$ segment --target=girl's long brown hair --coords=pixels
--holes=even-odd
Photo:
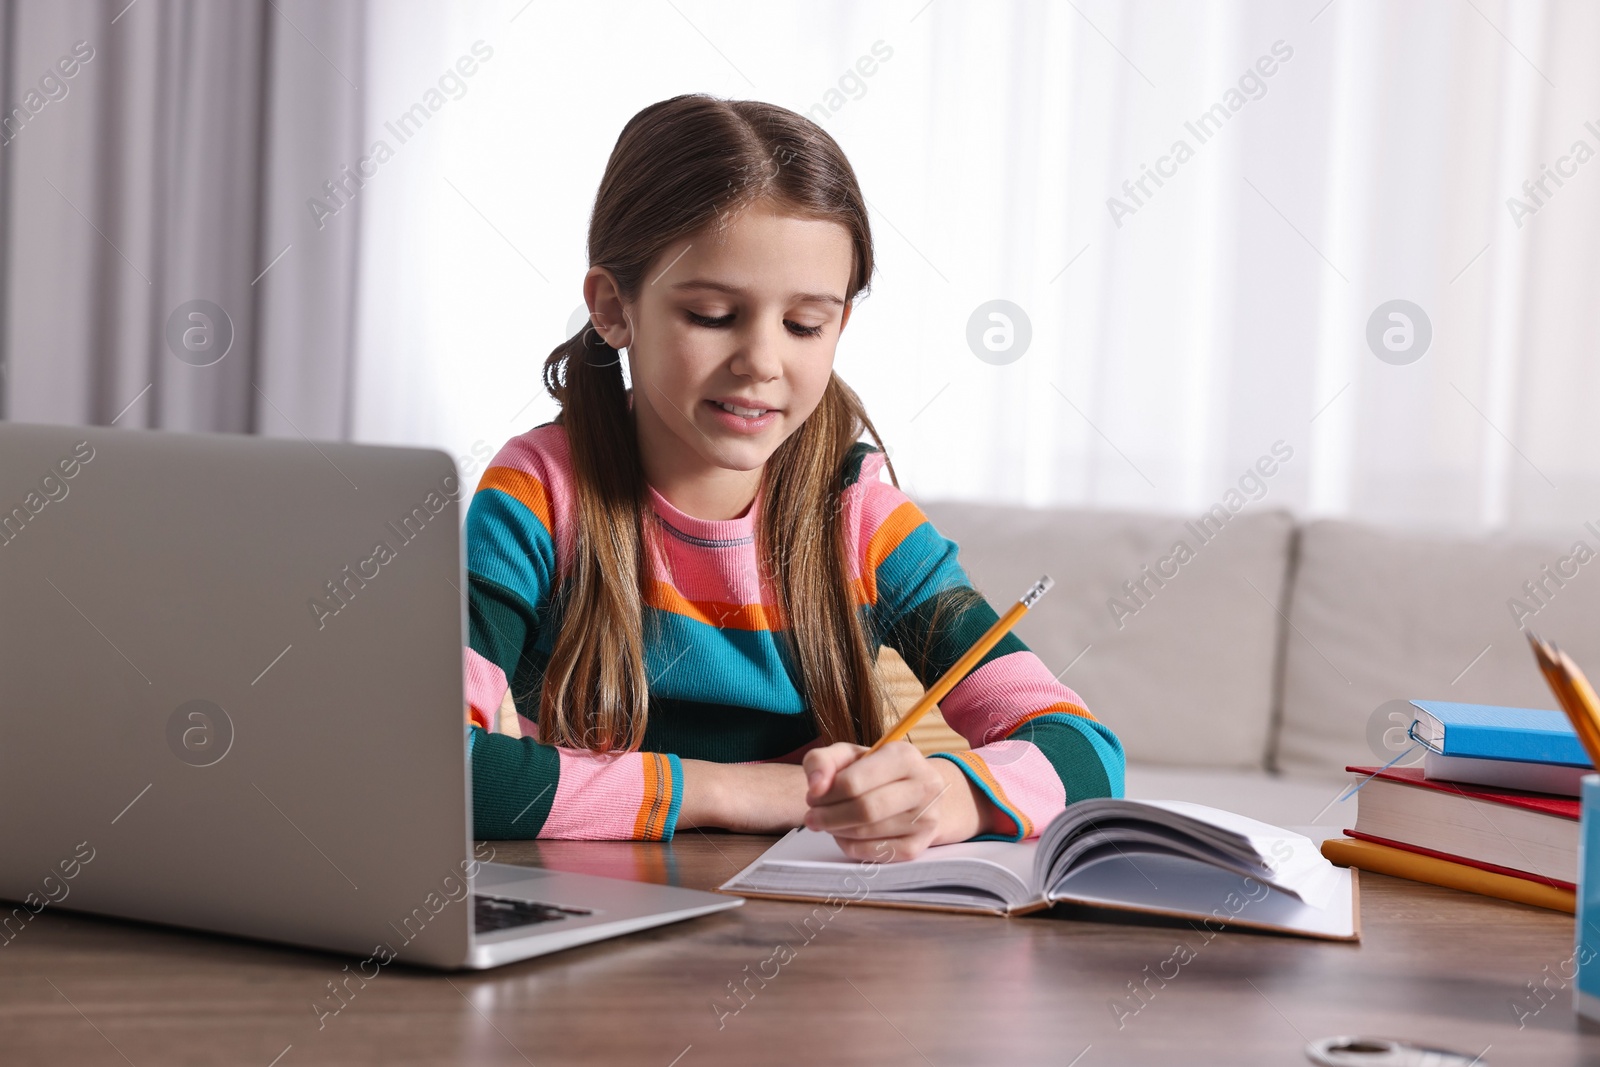
[[[553,350],[543,368],[546,388],[559,403],[575,475],[574,552],[557,585],[562,623],[543,682],[538,715],[539,739],[546,743],[604,751],[637,749],[644,739],[649,710],[649,680],[644,661],[643,598],[654,531],[620,356],[588,326]],[[629,120],[613,149],[597,194],[588,236],[588,261],[613,273],[624,298],[631,300],[662,251],[761,199],[796,217],[838,222],[852,235],[854,265],[845,300],[865,290],[873,270],[873,252],[866,206],[851,166],[834,139],[807,118],[775,105],[690,94],[650,105]],[[798,685],[823,740],[871,744],[880,735],[883,694],[868,633],[851,588],[840,500],[846,454],[864,430],[884,448],[858,396],[834,373],[816,410],[772,453],[763,472],[756,544],[764,590],[770,584],[777,608],[767,612],[799,671]]]

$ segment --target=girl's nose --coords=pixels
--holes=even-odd
[[[780,321],[775,327],[761,326],[748,332],[732,362],[732,369],[737,373],[757,381],[772,380],[780,375],[782,366],[781,351],[783,325]]]

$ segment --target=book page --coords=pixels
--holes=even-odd
[[[750,891],[828,895],[865,895],[870,899],[883,899],[935,888],[946,902],[966,891],[976,903],[991,909],[997,900],[1014,907],[1042,898],[1031,881],[1037,840],[1018,842],[966,842],[931,847],[913,860],[880,862],[852,860],[846,857],[830,834],[797,828],[762,854],[759,858],[720,888],[731,892]]]
[[[1049,899],[1173,915],[1218,923],[1229,922],[1264,926],[1330,938],[1354,938],[1356,929],[1350,869],[1333,868],[1338,872],[1325,904],[1317,908],[1254,879],[1248,879],[1199,861],[1158,853],[1110,855],[1070,873],[1048,892]]]
[[[1217,850],[1216,863],[1248,874],[1297,896],[1315,908],[1323,906],[1335,889],[1335,869],[1305,835],[1232,812],[1187,801],[1132,801],[1124,799],[1098,798],[1068,806],[1044,831],[1035,881],[1042,885],[1058,884],[1065,869],[1103,853],[1108,843],[1115,847],[1137,843],[1146,851],[1158,851],[1157,836],[1171,836],[1167,851],[1186,852],[1199,860],[1207,850]]]

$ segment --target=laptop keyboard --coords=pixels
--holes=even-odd
[[[477,894],[473,894],[475,933],[482,934],[592,914],[590,910]]]

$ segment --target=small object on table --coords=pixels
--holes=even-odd
[[[1310,1061],[1323,1067],[1475,1067],[1481,1067],[1488,1062],[1480,1055],[1475,1057],[1445,1049],[1426,1047],[1384,1038],[1342,1037],[1316,1039],[1306,1046],[1305,1051]]]

